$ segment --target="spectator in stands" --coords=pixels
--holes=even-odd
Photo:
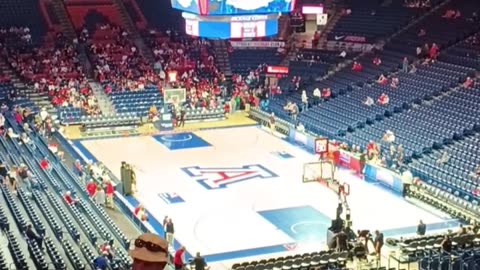
[[[423,57],[422,52],[423,52],[421,47],[417,47],[416,50],[416,55],[418,59],[422,59]]]
[[[9,171],[7,175],[7,184],[9,185],[10,189],[12,192],[16,192],[16,187],[18,174],[16,166],[11,166]]]
[[[0,134],[3,134],[5,130],[5,118],[1,112],[0,114]]]
[[[148,217],[145,209],[143,205],[139,204],[134,210],[134,214],[139,220],[143,221],[147,221],[148,219]]]
[[[373,159],[374,156],[378,154],[378,148],[376,144],[373,140],[370,140],[366,147],[367,154],[370,160]]]
[[[420,220],[418,225],[417,226],[417,235],[422,236],[424,236],[426,233],[426,224],[424,224],[422,220]]]
[[[4,162],[0,160],[0,169],[1,183],[7,185],[9,185],[5,182],[7,181],[8,169],[6,167]]]
[[[456,14],[455,10],[451,9],[447,9],[449,10],[446,10],[444,14],[443,13],[442,18],[450,19],[454,18]]]
[[[27,164],[21,164],[18,170],[18,176],[23,184],[25,184],[26,187],[29,192],[33,191],[32,190],[32,184],[33,178],[32,180],[33,175],[32,174],[26,165]]]
[[[43,237],[34,232],[33,227],[31,224],[28,224],[26,229],[25,234],[28,240],[33,241],[35,241],[39,248],[42,249],[43,249]]]
[[[191,270],[207,270],[211,268],[207,265],[207,264],[205,260],[200,254],[200,252],[197,252],[195,258],[193,259],[194,269]]]
[[[388,82],[388,80],[382,73],[377,80],[377,83],[381,85],[386,85]]]
[[[444,151],[439,159],[438,158],[436,162],[437,164],[438,165],[444,165],[449,162],[450,157],[447,151]]]
[[[109,266],[108,253],[109,252],[103,252],[101,255],[94,259],[93,264],[96,270],[107,270]]]
[[[358,72],[362,71],[363,68],[361,64],[355,61],[354,60],[352,67],[352,71]]]
[[[171,218],[170,217],[165,225],[166,239],[169,245],[169,246],[173,246],[174,240],[174,234],[175,230],[174,228],[174,224]]]
[[[12,140],[14,139],[18,139],[19,137],[19,135],[14,132],[12,128],[8,128],[7,133],[8,137],[12,139]]]
[[[27,134],[28,133],[23,132],[23,134],[22,132],[20,136],[19,140],[20,138],[20,143],[22,143],[27,146],[32,147],[30,148],[34,149],[36,148],[35,144],[30,138]]]
[[[382,93],[378,99],[377,102],[381,105],[388,105],[390,100],[388,95],[386,93]]]
[[[322,90],[322,96],[323,100],[326,100],[330,99],[331,95],[331,89],[329,88],[325,88],[323,89]]]
[[[95,194],[97,190],[97,186],[95,181],[92,178],[86,185],[86,190],[88,194],[92,199]]]
[[[99,185],[97,185],[95,194],[94,194],[92,198],[97,204],[101,206],[105,206],[106,200],[105,190]]]
[[[399,80],[398,77],[395,76],[391,78],[391,80],[390,87],[395,88],[397,88],[399,84]]]
[[[418,37],[422,37],[426,35],[426,33],[425,29],[421,28],[417,35]]]
[[[381,251],[384,244],[384,237],[383,233],[382,233],[377,230],[375,232],[374,246],[375,248],[375,253],[379,258],[381,255]]]
[[[315,105],[315,106],[319,104],[321,100],[321,92],[319,88],[317,87],[316,87],[313,92],[313,105]]]
[[[275,121],[276,121],[274,112],[272,112],[269,118],[269,125],[271,134],[274,134],[275,132]]]
[[[41,159],[39,164],[42,170],[46,171],[50,171],[51,170],[51,166],[50,165],[47,157],[45,157]]]
[[[442,252],[447,254],[451,254],[452,250],[452,242],[448,234],[444,236],[444,238],[442,242],[441,241],[441,246]]]
[[[375,66],[377,66],[381,65],[382,61],[381,61],[380,57],[376,56],[377,57],[374,57],[373,61],[372,61]]]
[[[80,200],[77,198],[73,197],[70,191],[66,191],[63,197],[66,202],[71,205],[75,204]]]
[[[415,74],[417,70],[416,66],[413,64],[412,63],[411,68],[409,72],[411,74]]]
[[[395,140],[395,134],[390,130],[386,130],[382,137],[382,140],[388,143],[393,143]]]
[[[474,80],[472,78],[468,76],[465,80],[462,85],[464,88],[468,88],[474,86]]]
[[[407,57],[404,57],[402,64],[402,71],[406,73],[408,72],[408,70],[409,62]]]
[[[462,225],[464,224],[460,224],[459,228],[458,229],[457,235],[460,236],[467,234],[467,229]]]
[[[367,106],[371,106],[375,104],[374,100],[370,97],[368,96],[367,96],[365,101],[363,103]]]
[[[76,159],[78,160],[75,160],[74,165],[74,172],[75,170],[82,181],[83,182],[84,177],[83,166],[80,161],[80,160]]]
[[[299,122],[296,128],[297,130],[298,131],[303,133],[304,131],[305,133],[305,128],[303,124]]]
[[[287,111],[290,115],[292,120],[295,122],[297,117],[298,112],[298,108],[296,104],[296,103],[288,101],[286,105],[284,106],[284,110]]]
[[[438,47],[436,44],[437,43],[433,43],[429,50],[429,57],[431,60],[435,60],[437,57],[439,48]]]
[[[115,191],[112,183],[110,180],[104,180],[105,193],[106,197],[106,207],[112,209],[114,209],[114,205],[113,201],[114,191]]]
[[[301,98],[302,106],[302,112],[304,112],[308,111],[308,97],[305,90],[302,90]]]

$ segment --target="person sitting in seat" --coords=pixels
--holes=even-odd
[[[382,140],[389,143],[393,143],[395,141],[395,137],[394,133],[390,130],[386,130],[382,137]]]
[[[362,71],[362,67],[363,68],[361,64],[355,61],[353,64],[352,69],[352,71],[354,71],[358,72]]]
[[[366,106],[370,106],[374,105],[375,102],[374,101],[371,97],[367,96],[366,101],[365,99],[364,103]]]
[[[472,78],[471,77],[467,77],[465,81],[464,81],[462,85],[464,88],[468,88],[474,86],[474,82]]]
[[[460,11],[458,10],[456,10],[454,15],[453,18],[454,19],[460,18],[462,15]]]
[[[102,255],[99,256],[93,260],[93,262],[95,269],[102,270],[107,270],[109,265],[108,257],[108,253],[106,252],[102,252]]]
[[[380,58],[378,56],[373,59],[373,64],[377,66],[381,65],[382,62]]]
[[[68,192],[65,192],[64,196],[63,196],[65,201],[69,204],[72,205],[76,204],[79,200],[78,199],[73,197],[70,191],[66,191]]]
[[[390,86],[393,88],[397,88],[399,83],[399,79],[396,77],[392,77]]]
[[[377,83],[381,85],[386,85],[388,82],[388,80],[382,73],[377,80]]]
[[[437,159],[436,163],[439,165],[443,165],[449,162],[450,157],[448,153],[449,152],[444,151],[439,159]]]
[[[422,37],[426,35],[426,33],[425,29],[421,28],[423,29],[420,29],[419,33],[417,35],[418,37]]]
[[[86,188],[87,192],[90,197],[93,197],[95,194],[97,190],[97,186],[94,180],[92,179],[87,183]]]
[[[144,205],[139,205],[134,209],[134,213],[136,217],[142,221],[147,221],[148,219],[148,217],[144,207],[142,206]]]
[[[322,91],[321,95],[323,99],[324,100],[328,100],[331,96],[331,89],[329,88],[324,88]]]
[[[377,102],[381,105],[388,105],[389,103],[389,96],[387,94],[383,93],[382,93],[378,99]]]
[[[443,16],[442,14],[442,18],[450,19],[454,17],[456,13],[454,10],[450,9],[448,10],[446,10],[444,14]]]

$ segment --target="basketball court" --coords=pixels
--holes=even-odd
[[[138,192],[134,197],[144,205],[152,216],[161,223],[167,214],[175,223],[175,237],[192,255],[199,250],[209,262],[247,260],[247,257],[268,256],[288,252],[306,252],[326,248],[326,231],[335,215],[338,199],[337,194],[319,183],[303,183],[304,164],[315,161],[315,156],[256,126],[206,130],[165,135],[143,136],[75,141],[74,146],[87,159],[101,161],[119,177],[120,162],[125,161],[133,165],[136,171]],[[421,218],[430,230],[442,230],[458,225],[446,217],[423,210],[381,187],[364,182],[358,177],[345,170],[338,170],[335,177],[351,185],[348,198],[354,229],[379,229],[388,237],[415,233],[417,223]]]

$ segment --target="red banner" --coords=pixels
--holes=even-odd
[[[268,66],[267,69],[267,73],[276,74],[288,74],[289,71],[288,67],[282,66]]]

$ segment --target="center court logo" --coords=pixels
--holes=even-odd
[[[200,184],[208,190],[225,188],[230,185],[248,180],[272,178],[278,177],[279,176],[262,165],[257,164],[253,165],[247,165],[239,167],[225,167],[221,168],[203,167],[198,166],[181,168],[185,173],[196,180]]]

